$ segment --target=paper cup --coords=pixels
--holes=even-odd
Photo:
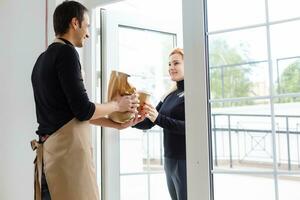
[[[138,107],[138,111],[140,114],[142,106],[146,103],[150,103],[150,95],[151,97],[150,93],[143,91],[138,91],[139,96],[140,106]]]

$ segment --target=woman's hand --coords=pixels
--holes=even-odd
[[[145,103],[145,106],[144,104],[143,109],[146,114],[145,116],[152,122],[155,123],[153,122],[157,119],[158,113],[158,112],[151,104]]]

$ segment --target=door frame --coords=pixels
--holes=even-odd
[[[210,161],[209,145],[208,140],[208,112],[207,97],[208,93],[206,75],[206,58],[207,52],[205,52],[205,21],[204,10],[205,8],[204,1],[184,0],[182,3],[183,43],[185,54],[185,65],[190,67],[185,69],[185,82],[186,88],[185,92],[186,98],[186,131],[187,153],[188,197],[189,200],[210,200],[212,195],[211,184],[210,169],[209,165]],[[92,15],[95,15],[95,6],[101,6],[120,1],[121,0],[88,0],[86,3],[88,8],[92,11]],[[84,66],[93,66],[90,60],[93,60],[92,52],[94,51],[91,39],[91,43],[87,44],[84,49],[86,53],[84,55]],[[90,72],[90,70],[86,70],[87,77],[92,79],[95,75]],[[88,91],[92,91],[92,86],[88,85]],[[204,113],[203,115],[199,115],[199,113]],[[108,199],[103,196],[104,200]],[[104,178],[101,182],[105,182]],[[49,35],[51,32],[49,28]]]
[[[133,13],[122,13],[119,11],[114,11],[101,9],[101,19],[102,27],[100,28],[101,32],[102,60],[101,64],[102,86],[102,99],[106,102],[105,98],[107,95],[107,89],[110,72],[112,69],[118,70],[117,66],[119,66],[118,59],[118,27],[127,27],[152,31],[164,33],[178,33],[178,30],[174,27],[171,28],[160,25],[159,27],[155,22],[148,21],[144,20],[140,17],[133,15]],[[109,128],[102,128],[102,139],[101,146],[102,164],[101,168],[102,180],[101,191],[103,199],[116,200],[120,200],[120,139],[118,130]]]

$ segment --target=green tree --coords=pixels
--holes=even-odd
[[[251,72],[251,65],[236,65],[246,62],[247,58],[247,51],[241,52],[236,49],[231,47],[223,40],[214,40],[209,44],[209,48],[210,76],[210,80],[211,98],[215,99],[226,98],[243,97],[248,96],[251,91],[253,85],[249,79],[247,75]],[[235,102],[219,104],[214,104],[213,107],[226,106],[235,106],[248,104],[252,104],[252,101]]]
[[[297,60],[285,68],[279,79],[279,83],[277,86],[277,91],[279,94],[286,93],[299,93],[300,91],[300,60]],[[281,99],[280,102],[299,102],[299,97],[286,97],[288,98]]]

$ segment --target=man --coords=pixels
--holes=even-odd
[[[65,1],[56,8],[53,17],[54,30],[57,38],[39,57],[36,62],[31,76],[35,101],[38,126],[37,134],[39,135],[39,142],[32,142],[33,148],[37,150],[37,157],[35,163],[35,199],[54,200],[98,200],[98,191],[92,157],[89,126],[89,122],[95,124],[108,126],[117,128],[121,128],[122,126],[105,118],[106,115],[116,111],[125,112],[127,111],[136,113],[139,104],[136,94],[120,97],[117,100],[102,104],[98,104],[90,102],[85,89],[81,72],[81,67],[78,54],[74,47],[82,47],[85,41],[89,36],[89,19],[86,8],[80,3],[73,1]]]

